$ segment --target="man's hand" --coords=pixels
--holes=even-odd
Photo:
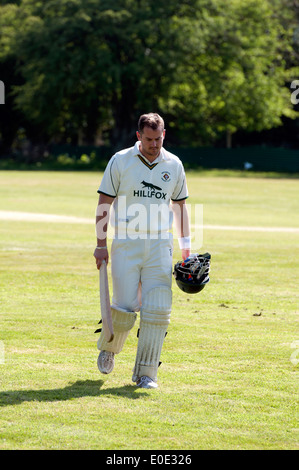
[[[182,257],[183,261],[187,259],[190,255],[190,249],[182,249],[181,251],[182,253]]]
[[[100,248],[96,248],[94,251],[94,255],[93,255],[95,258],[98,271],[99,270],[104,259],[106,263],[108,266],[109,254],[108,256],[108,251],[106,247],[102,247],[99,249]]]

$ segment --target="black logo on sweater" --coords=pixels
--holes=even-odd
[[[143,185],[141,190],[134,190],[133,195],[137,197],[147,197],[166,200],[166,197],[167,193],[163,193],[161,188],[150,183],[146,182],[144,180],[140,183]]]
[[[157,190],[161,191],[163,189],[150,183],[148,183],[143,180],[141,183],[142,185],[143,183],[143,188],[146,188],[154,190],[154,191]]]

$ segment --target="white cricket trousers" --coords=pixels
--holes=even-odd
[[[172,236],[169,232],[166,239],[133,239],[129,238],[125,239],[114,239],[112,243],[111,252],[111,270],[113,285],[112,307],[123,309],[127,311],[139,311],[142,300],[148,291],[156,287],[165,286],[171,288],[172,278],[172,259],[173,243]]]

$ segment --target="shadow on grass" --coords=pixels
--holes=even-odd
[[[144,398],[144,391],[137,389],[135,385],[128,385],[120,387],[100,389],[104,383],[103,379],[94,381],[90,380],[86,380],[84,381],[78,381],[63,388],[38,390],[20,390],[0,392],[0,407],[20,404],[33,401],[38,402],[49,402],[60,401],[89,396],[94,397],[104,395],[115,395],[132,399],[137,399],[143,396]]]

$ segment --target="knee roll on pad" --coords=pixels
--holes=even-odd
[[[107,342],[103,331],[102,331],[97,343],[97,348],[100,350],[104,350],[112,352],[118,354],[122,349],[131,329],[132,329],[135,323],[137,316],[136,312],[128,312],[111,307],[112,320],[114,332],[114,336],[113,340],[109,343]]]
[[[135,382],[142,376],[146,375],[156,382],[157,374],[162,347],[170,319],[172,300],[172,293],[169,287],[163,286],[152,289],[148,292],[145,297],[142,304],[140,314],[140,326],[138,344],[135,365],[132,380]]]

